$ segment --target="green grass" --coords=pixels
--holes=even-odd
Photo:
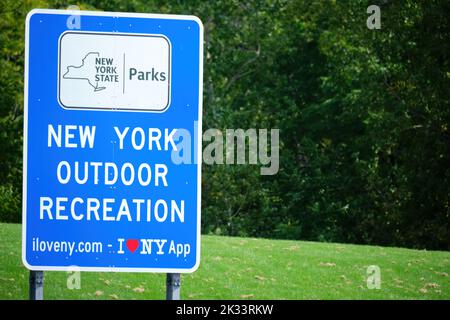
[[[394,248],[295,241],[288,241],[210,236],[202,236],[202,261],[197,272],[182,276],[182,299],[450,299],[450,252],[424,251]],[[165,274],[123,273],[81,273],[81,290],[69,290],[66,284],[68,275],[64,272],[45,272],[45,299],[165,299]],[[28,299],[28,271],[21,263],[21,226],[13,224],[0,224],[0,299]],[[366,271],[368,265],[378,265],[381,270],[381,290],[368,289],[366,283]]]

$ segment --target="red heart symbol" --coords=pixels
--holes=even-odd
[[[131,251],[133,254],[139,246],[139,244],[138,240],[134,239],[129,239],[126,241],[126,245],[129,251]]]

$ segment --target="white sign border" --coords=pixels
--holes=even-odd
[[[107,267],[84,267],[76,266],[78,271],[101,272],[119,272],[186,273],[191,273],[197,270],[200,264],[201,236],[201,175],[202,153],[202,120],[203,106],[202,102],[203,90],[203,33],[204,29],[201,21],[198,17],[189,15],[156,14],[138,13],[79,11],[79,15],[92,16],[124,17],[137,18],[169,19],[176,20],[188,20],[196,22],[199,27],[199,104],[197,144],[198,148],[197,153],[197,232],[196,264],[191,268],[141,268]],[[26,259],[26,238],[27,180],[28,116],[28,89],[29,57],[29,30],[31,17],[35,14],[55,14],[68,15],[78,11],[68,10],[44,9],[33,9],[26,15],[25,42],[24,90],[24,116],[23,139],[23,163],[22,228],[22,261],[27,269],[35,271],[68,271],[73,270],[74,265],[61,267],[53,266],[34,266],[29,264]],[[126,110],[126,112],[143,112],[134,110]]]

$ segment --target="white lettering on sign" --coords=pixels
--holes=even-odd
[[[185,201],[172,199],[168,201],[164,199],[136,199],[116,201],[116,199],[108,198],[104,199],[75,197],[71,199],[64,197],[52,197],[42,196],[40,200],[40,209],[39,216],[41,220],[110,221],[154,221],[162,224],[167,221],[184,223],[185,211]],[[87,184],[112,186],[121,184],[127,187],[137,185],[144,187],[151,185],[158,187],[165,188],[169,186],[167,177],[169,172],[166,163],[136,163],[126,162],[74,161],[60,160],[56,167],[56,179],[62,185],[83,185]],[[178,129],[143,128],[139,127],[132,128],[128,127],[123,128],[113,127],[119,142],[119,150],[125,149],[167,151],[176,150],[175,134]],[[47,148],[93,148],[95,143],[96,126],[68,125],[56,125],[48,124],[47,141]]]
[[[48,128],[48,147],[52,147],[54,143],[56,147],[77,148],[79,145],[82,149],[86,147],[87,144],[91,150],[94,146],[94,142],[95,136],[96,126],[84,126],[66,125],[63,130],[61,125],[58,125],[55,130],[55,127],[49,123]],[[76,140],[75,137],[76,131],[78,131],[79,135]]]
[[[143,128],[137,127],[132,129],[130,134],[128,134],[130,128],[128,127],[121,129],[117,127],[113,127],[119,139],[119,147],[121,150],[124,149],[125,143],[125,138],[127,138],[127,142],[131,142],[131,147],[136,150],[142,150],[145,146],[149,150],[159,150],[170,151],[169,145],[174,151],[178,151],[177,146],[174,139],[177,129],[173,129],[169,131],[167,128],[162,131],[161,129],[157,128],[149,128],[145,132]],[[161,143],[161,139],[163,139],[163,144]]]
[[[163,164],[157,163],[152,166],[147,163],[142,163],[138,165],[134,165],[128,162],[119,165],[113,162],[80,162],[76,161],[72,163],[64,160],[58,163],[56,170],[56,174],[58,182],[63,185],[73,182],[79,185],[84,185],[90,181],[95,185],[101,184],[108,185],[114,185],[120,182],[125,186],[138,185],[145,187],[152,183],[156,186],[168,186],[167,176],[168,172],[167,165]]]
[[[171,46],[169,40],[161,35],[149,35],[69,31],[60,36],[59,51],[59,100],[61,105],[66,108],[120,110],[129,110],[162,112],[170,105],[170,86]]]
[[[72,199],[65,197],[56,197],[54,201],[51,197],[41,196],[40,201],[39,219],[44,220],[67,220],[80,221],[84,220],[89,221],[106,221],[151,222],[153,221],[159,223],[169,222],[173,223],[177,222],[184,223],[185,219],[185,200],[171,200],[157,199],[155,202],[150,199],[131,199],[133,200],[106,198],[101,199],[95,198],[90,198],[84,199],[80,197],[76,197]],[[140,215],[143,211],[146,215]]]

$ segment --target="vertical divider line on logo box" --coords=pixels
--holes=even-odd
[[[125,94],[125,52],[123,55],[123,94]]]

